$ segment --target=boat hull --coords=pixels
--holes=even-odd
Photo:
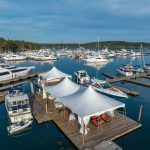
[[[122,71],[119,69],[117,69],[117,72],[122,75],[127,76],[132,76],[133,74],[133,72],[126,72]]]

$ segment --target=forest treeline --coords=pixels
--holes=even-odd
[[[0,51],[14,51],[12,52],[20,51],[33,50],[37,50],[43,48],[53,48],[57,49],[70,48],[76,48],[83,47],[87,49],[91,49],[96,50],[98,49],[98,43],[96,42],[85,43],[81,44],[73,43],[66,43],[62,44],[62,43],[55,44],[41,43],[37,43],[29,42],[21,40],[12,40],[8,39],[0,38]],[[101,41],[103,42],[99,42],[99,49],[102,49],[108,47],[108,49],[119,49],[123,48],[128,49],[136,48],[140,48],[141,43],[143,46],[143,48],[150,48],[150,43],[142,42],[135,42],[117,41]]]
[[[12,40],[1,38],[0,39],[0,51],[11,51],[15,52],[16,51],[23,51],[31,49],[33,50],[40,49],[41,47],[41,45],[37,43],[28,42],[21,40]]]

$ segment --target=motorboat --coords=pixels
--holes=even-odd
[[[147,73],[148,72],[150,71],[150,64],[146,64],[144,65],[144,69]]]
[[[5,97],[5,105],[9,119],[12,124],[20,122],[23,120],[32,120],[33,118],[31,111],[29,102],[29,98],[27,94],[24,93],[22,89],[18,88],[13,88],[15,89],[10,89],[8,93]]]
[[[93,63],[104,62],[108,62],[108,60],[100,55],[92,56],[87,55],[83,60],[86,62]]]
[[[130,56],[132,57],[136,57],[141,56],[141,53],[140,52],[136,52],[132,50],[131,49]]]
[[[111,86],[107,81],[101,80],[94,78],[90,78],[90,77],[85,70],[82,70],[75,72],[75,80],[77,83],[87,87],[90,85],[92,86],[94,90],[103,94],[110,96],[124,98],[128,98],[128,96],[123,92],[115,87]]]
[[[78,71],[74,73],[75,75],[75,81],[79,84],[86,84],[90,82],[90,78],[86,71],[85,70],[81,70],[79,71]]]
[[[22,120],[22,121],[15,123],[7,127],[7,130],[10,135],[19,133],[23,131],[28,127],[32,125],[32,120]]]
[[[36,68],[34,66],[28,67],[21,67],[11,66],[8,64],[4,63],[0,63],[0,81],[4,81],[14,79],[19,77],[23,77],[29,75],[31,73],[32,69]]]
[[[2,58],[6,61],[13,61],[26,60],[28,58],[26,56],[17,54],[10,54],[5,56]]]
[[[126,76],[132,76],[133,74],[133,66],[127,65],[125,65],[123,66],[118,69],[116,69],[119,74]]]
[[[103,94],[110,96],[118,97],[123,98],[128,98],[128,96],[123,92],[117,88],[111,85],[106,81],[105,80],[101,80],[94,78],[92,79],[91,80],[91,84],[90,84],[93,88],[95,90]]]
[[[44,54],[45,55],[36,55],[38,56],[34,57],[34,60],[39,61],[53,60],[57,60],[58,58],[52,55],[48,55]]]

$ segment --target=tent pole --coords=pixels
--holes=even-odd
[[[82,117],[83,129],[83,136],[82,147],[84,147],[85,143],[85,125]]]
[[[124,106],[124,114],[126,120],[126,108]]]
[[[46,114],[48,109],[48,103],[47,105],[48,99],[47,101],[48,98],[47,96],[46,101]]]
[[[100,115],[98,115],[98,131],[99,131],[100,119]]]

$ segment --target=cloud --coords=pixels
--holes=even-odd
[[[144,36],[145,33],[150,34],[150,23],[149,19],[150,13],[150,2],[146,0],[129,0],[65,0],[27,0],[0,0],[0,26],[1,34],[6,36],[10,36],[10,32],[12,38],[28,39],[32,40],[53,41],[53,40],[60,41],[61,38],[65,38],[70,41],[77,40],[76,39],[89,41],[97,38],[98,34],[103,35],[104,39],[123,39],[127,40],[129,39],[136,40],[142,38],[146,40],[149,40],[147,36]]]

